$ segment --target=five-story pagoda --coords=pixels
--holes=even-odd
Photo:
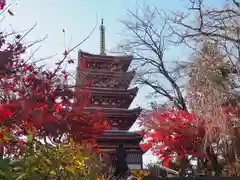
[[[109,56],[105,54],[105,31],[102,19],[102,23],[100,27],[100,56],[79,51],[76,78],[76,86],[79,86],[83,81],[91,82],[91,87],[85,87],[85,89],[91,93],[91,99],[84,111],[87,113],[98,111],[103,113],[104,118],[106,118],[112,129],[105,132],[102,137],[98,137],[97,141],[101,150],[105,153],[112,154],[120,143],[123,145],[127,152],[127,159],[126,159],[130,169],[142,169],[142,155],[143,153],[139,145],[142,138],[138,133],[128,131],[131,127],[138,117],[141,111],[140,107],[133,109],[128,109],[138,91],[137,87],[129,89],[128,88],[135,73],[134,71],[127,71],[133,58],[132,56]]]

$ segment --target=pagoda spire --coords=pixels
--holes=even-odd
[[[106,55],[105,50],[105,26],[103,24],[103,19],[101,20],[100,31],[100,55]]]

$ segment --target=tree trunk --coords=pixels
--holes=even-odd
[[[212,167],[215,173],[215,176],[221,176],[222,172],[222,168],[220,164],[218,163],[217,158],[217,157],[214,152],[212,147],[211,146],[207,146],[206,148],[206,152],[210,161],[212,165]]]
[[[2,160],[4,155],[4,142],[1,138],[0,143],[0,157],[1,159],[0,160]]]
[[[181,177],[185,177],[186,176],[186,172],[188,165],[188,158],[189,157],[185,156],[181,159],[180,164],[180,171],[179,176]]]

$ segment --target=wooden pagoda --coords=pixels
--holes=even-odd
[[[129,132],[129,130],[138,117],[141,111],[140,107],[133,109],[128,109],[138,91],[137,87],[129,89],[128,88],[135,73],[134,71],[128,71],[129,66],[133,58],[132,56],[109,56],[105,54],[104,30],[103,21],[100,30],[101,34],[100,45],[100,56],[79,51],[78,60],[78,64],[76,72],[76,84],[78,86],[87,81],[92,83],[90,87],[85,87],[85,90],[91,92],[91,98],[90,102],[83,110],[88,113],[97,111],[102,112],[104,117],[106,118],[112,129],[105,132],[102,137],[98,137],[97,141],[101,149],[104,153],[113,154],[116,148],[119,144],[123,145],[127,152],[127,159],[126,159],[130,169],[142,169],[142,151],[139,144],[142,139],[141,135],[135,132]]]

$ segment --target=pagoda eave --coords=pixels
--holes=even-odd
[[[118,130],[106,130],[103,135],[105,136],[109,136],[120,137],[118,136],[125,137],[123,136],[128,137],[137,137],[141,138],[142,136],[137,132],[132,131]]]
[[[97,70],[82,68],[78,67],[77,70],[79,70],[78,73],[78,75],[82,75],[91,76],[89,77],[94,76],[104,76],[119,77],[127,77],[132,78],[134,77],[136,72],[134,71],[123,72],[111,71]]]
[[[120,97],[126,96],[130,96],[130,95],[134,96],[133,98],[135,97],[138,91],[138,88],[136,87],[130,89],[124,90],[109,89],[107,88],[96,88],[94,87],[90,88],[92,87],[89,88],[87,87],[83,89],[86,91],[91,92],[91,95],[95,95],[99,96],[103,95],[110,96],[122,96]]]
[[[99,145],[99,147],[102,151],[111,153],[115,153],[116,149],[118,146],[106,144],[107,145]],[[125,145],[124,148],[127,152],[138,153],[142,153],[144,152],[140,149],[142,148],[139,148],[139,145],[135,146],[129,146],[129,147]]]
[[[118,127],[121,127],[122,130],[128,130],[134,123],[138,117],[141,111],[141,108],[129,109],[131,110],[116,108],[108,108],[90,107],[84,107],[82,110],[78,108],[74,108],[73,111],[76,112],[76,116],[85,116],[89,114],[89,117],[95,117],[104,118],[113,129],[118,129]]]
[[[96,111],[104,113],[104,115],[110,116],[108,115],[115,116],[128,117],[135,116],[133,117],[138,116],[139,116],[140,112],[141,114],[142,109],[139,107],[132,109],[128,109],[114,108],[110,108],[94,107],[85,107],[84,110],[84,112],[96,112]]]
[[[103,138],[118,139],[131,138],[130,140],[128,139],[127,141],[136,141],[136,140],[140,142],[142,140],[142,136],[139,134],[135,132],[124,131],[122,132],[119,130],[109,130],[111,131],[106,131],[103,135],[99,137],[100,139]],[[110,132],[113,131],[117,131],[115,132],[117,133]],[[120,131],[120,132],[116,132],[118,131]],[[123,133],[124,132],[126,133]]]

